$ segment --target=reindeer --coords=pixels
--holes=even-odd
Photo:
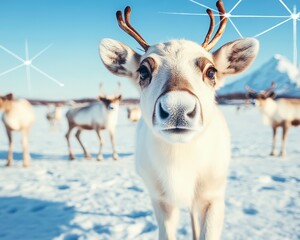
[[[141,116],[141,111],[139,107],[137,106],[130,106],[132,107],[128,107],[127,110],[128,119],[132,122],[138,122],[140,120]]]
[[[99,139],[100,143],[100,148],[99,153],[97,159],[99,161],[103,159],[102,149],[103,145],[103,139],[101,135],[101,130],[107,129],[109,133],[112,145],[113,151],[113,159],[116,160],[118,159],[118,155],[115,146],[115,128],[116,126],[119,108],[119,104],[121,100],[120,87],[120,83],[118,86],[118,93],[113,96],[107,96],[103,94],[99,97],[99,101],[83,106],[73,108],[68,111],[66,115],[68,122],[69,128],[66,135],[67,143],[68,143],[69,155],[70,161],[75,159],[73,151],[72,151],[69,139],[70,134],[73,128],[77,128],[76,137],[83,150],[85,158],[91,158],[91,156],[86,150],[80,138],[82,130],[95,130]],[[100,90],[103,92],[103,87],[101,83]]]
[[[49,109],[46,115],[47,120],[49,121],[51,126],[53,126],[61,120],[62,116],[62,105],[60,104],[56,104],[50,108]]]
[[[23,167],[28,167],[29,165],[30,157],[28,139],[30,129],[35,119],[35,115],[33,109],[31,105],[27,100],[23,99],[14,99],[13,93],[12,95],[11,93],[4,96],[0,96],[0,110],[4,112],[2,118],[7,134],[9,143],[9,146],[7,162],[7,166],[12,166],[13,161],[12,136],[12,131],[18,131],[22,132],[23,157]]]
[[[276,95],[274,90],[277,84],[273,82],[271,86],[267,89],[258,93],[252,89],[248,86],[245,87],[248,92],[247,96],[256,100],[255,103],[260,110],[263,118],[263,124],[272,126],[273,134],[272,147],[270,155],[275,157],[276,153],[276,142],[277,128],[282,126],[282,143],[281,147],[280,156],[286,156],[286,143],[288,128],[291,126],[300,126],[300,99],[287,99],[283,98],[275,100]]]
[[[142,46],[145,52],[141,55],[123,43],[110,39],[102,39],[99,48],[100,56],[106,68],[114,74],[130,78],[140,93],[140,104],[142,116],[137,128],[136,151],[136,169],[148,189],[159,227],[159,239],[176,239],[176,227],[179,215],[179,208],[184,207],[190,208],[193,234],[193,239],[204,239],[215,240],[220,238],[223,223],[224,207],[224,198],[227,174],[230,157],[230,140],[229,131],[225,120],[215,101],[215,90],[220,84],[223,77],[242,72],[252,63],[258,52],[258,41],[251,38],[240,39],[226,44],[212,54],[209,52],[219,40],[225,29],[227,21],[223,2],[219,0],[216,4],[220,14],[220,25],[214,37],[209,41],[214,27],[214,16],[211,10],[207,10],[211,22],[208,32],[202,45],[188,40],[174,40],[160,43],[150,46],[130,24],[130,7],[125,7],[125,22],[120,11],[116,13],[119,26]]]

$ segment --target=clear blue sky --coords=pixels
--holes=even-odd
[[[170,39],[183,38],[201,43],[207,31],[209,23],[209,18],[205,16],[188,16],[163,14],[160,12],[182,12],[205,13],[205,9],[188,0],[85,0],[8,0],[0,2],[0,44],[19,55],[25,58],[25,40],[27,40],[31,57],[48,45],[53,43],[53,46],[32,63],[58,80],[64,82],[65,87],[61,88],[42,75],[31,70],[32,98],[59,99],[93,97],[97,96],[99,83],[103,81],[108,94],[113,92],[117,81],[122,81],[123,95],[128,98],[138,95],[127,79],[114,76],[106,70],[99,58],[98,51],[98,44],[101,39],[109,37],[126,43],[135,49],[140,46],[118,27],[115,18],[115,10],[122,9],[129,4],[132,8],[131,22],[147,41],[151,44]],[[260,37],[261,49],[257,60],[248,73],[259,66],[277,53],[287,56],[291,61],[293,56],[292,39],[292,23],[291,21]],[[290,15],[278,0],[243,0],[231,14],[280,15]],[[21,68],[0,78],[0,93],[14,92],[18,96],[28,97],[25,68]],[[244,37],[253,36],[284,20],[284,19],[247,19],[232,19]],[[0,49],[0,73],[21,63]],[[240,37],[229,23],[225,33],[216,47]],[[299,0],[283,0],[291,10],[295,4],[299,13],[300,5]],[[228,12],[239,0],[222,0]],[[201,3],[215,8],[215,0],[194,0]],[[298,21],[298,33],[299,31],[300,21]]]

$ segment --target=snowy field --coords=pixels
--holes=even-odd
[[[62,121],[61,126],[51,130],[45,118],[46,108],[36,107],[37,120],[32,130],[30,141],[32,161],[29,169],[22,169],[20,134],[14,133],[14,166],[6,169],[7,139],[2,123],[0,130],[0,240],[34,240],[59,239],[72,240],[81,239],[94,240],[157,239],[157,226],[147,192],[141,180],[135,173],[133,160],[135,125],[126,119],[125,107],[121,109],[117,131],[117,146],[120,157],[118,161],[112,160],[110,140],[105,132],[104,160],[100,163],[95,160],[98,150],[97,134],[93,132],[83,132],[83,141],[93,156],[94,160],[85,160],[79,145],[72,134],[72,143],[78,160],[68,161],[67,146],[64,136],[66,129],[66,120]],[[287,150],[288,155],[285,159],[269,156],[271,145],[271,128],[262,125],[258,110],[253,108],[236,112],[235,107],[225,105],[222,109],[228,121],[232,135],[232,158],[227,189],[225,222],[222,240],[300,240],[300,128],[291,128],[288,136]],[[178,239],[191,239],[190,219],[187,211],[183,209],[178,232]]]

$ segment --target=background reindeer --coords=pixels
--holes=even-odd
[[[8,94],[5,96],[0,96],[0,110],[4,112],[2,118],[7,134],[9,143],[9,146],[7,162],[7,166],[11,166],[13,162],[13,154],[12,131],[18,131],[22,132],[23,157],[23,166],[28,168],[30,159],[29,146],[28,140],[29,134],[30,129],[35,119],[35,115],[33,109],[31,105],[27,100],[23,99],[14,99],[13,94]]]
[[[47,111],[46,117],[49,122],[51,126],[53,126],[61,121],[62,115],[62,105],[60,104],[55,104],[53,105],[49,105],[48,108],[48,113]]]
[[[118,155],[115,146],[115,129],[117,121],[119,108],[119,104],[121,100],[120,88],[120,84],[119,82],[117,93],[113,96],[106,96],[103,92],[103,88],[102,83],[100,86],[101,94],[99,97],[99,101],[83,106],[73,108],[68,111],[66,115],[68,121],[69,127],[66,137],[68,145],[69,152],[69,156],[70,160],[75,159],[74,154],[71,148],[69,137],[71,132],[73,128],[77,128],[76,137],[83,150],[85,158],[91,158],[91,156],[86,150],[80,138],[81,130],[92,130],[96,131],[98,137],[100,142],[100,148],[97,160],[103,160],[102,149],[103,143],[103,139],[101,135],[101,130],[108,130],[110,137],[113,150],[113,159],[116,160],[118,159]]]
[[[140,120],[141,116],[141,111],[139,106],[131,106],[127,108],[127,113],[128,119],[132,122],[138,122]]]
[[[274,90],[277,84],[273,82],[271,86],[267,89],[258,93],[252,89],[248,86],[245,87],[248,92],[247,96],[256,100],[256,104],[260,110],[263,118],[263,123],[272,127],[273,131],[273,137],[271,153],[270,155],[276,155],[276,142],[277,128],[281,126],[283,130],[282,135],[282,143],[281,147],[280,156],[286,156],[286,143],[288,128],[291,126],[300,126],[300,100],[296,99],[285,99],[283,98],[275,100],[275,94]]]
[[[223,116],[215,102],[215,90],[223,77],[242,72],[253,62],[258,50],[258,42],[254,39],[247,38],[228,43],[212,54],[208,52],[215,46],[224,31],[227,21],[222,1],[218,1],[217,5],[220,15],[220,25],[214,37],[210,40],[214,26],[214,17],[211,10],[207,10],[211,23],[208,32],[202,45],[186,40],[174,40],[150,46],[130,24],[130,7],[125,8],[125,20],[119,10],[117,14],[117,19],[120,27],[137,41],[146,52],[141,55],[123,43],[110,39],[103,39],[99,47],[101,59],[108,70],[117,75],[130,78],[140,92],[140,102],[142,117],[137,128],[136,153],[136,169],[148,188],[159,227],[159,239],[176,239],[176,228],[180,207],[188,207],[191,211],[191,215],[194,239],[199,239],[201,226],[201,239],[215,240],[220,238],[223,223],[224,205],[224,197],[228,166],[230,158],[230,140],[228,128]],[[200,224],[198,217],[200,212]]]

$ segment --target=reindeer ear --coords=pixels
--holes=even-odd
[[[6,100],[10,101],[14,99],[14,95],[11,93],[10,93],[6,95],[5,98]]]
[[[258,52],[259,47],[259,43],[256,39],[252,38],[245,38],[228,43],[224,45],[215,52],[213,54],[213,58],[216,65],[218,71],[217,76],[220,80],[221,79],[226,76],[240,73],[245,70],[251,65],[255,58]]]
[[[271,98],[275,99],[276,97],[276,93],[273,91],[271,91],[268,95],[269,98]]]
[[[138,80],[138,75],[137,70],[139,66],[141,56],[129,47],[123,43],[110,39],[103,39],[99,46],[99,51],[101,59],[104,64],[109,71],[116,75],[128,77],[134,80],[136,85]]]

